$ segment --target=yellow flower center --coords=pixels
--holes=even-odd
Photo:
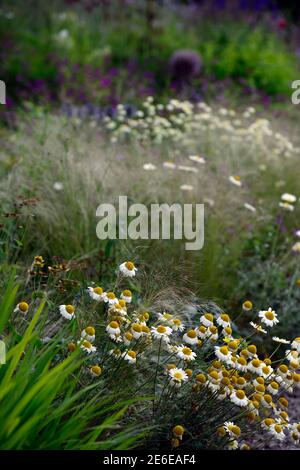
[[[94,289],[93,287],[93,292],[98,295],[101,295],[103,293],[103,289],[100,287],[95,287]]]
[[[275,420],[271,418],[266,418],[264,421],[264,423],[268,426],[272,426],[270,425],[274,424]]]
[[[173,433],[178,436],[182,436],[184,432],[184,427],[180,425],[178,425],[173,428]]]
[[[260,365],[260,360],[256,359],[252,360],[252,363],[253,367],[258,368]]]
[[[24,301],[23,301],[19,303],[19,310],[21,310],[23,312],[27,312],[27,311],[29,307],[28,303]]]
[[[209,329],[212,334],[216,334],[218,330],[216,326],[212,326],[210,327],[209,328]]]
[[[124,308],[126,305],[126,303],[124,299],[120,299],[118,305],[122,308]]]
[[[257,349],[255,345],[249,345],[247,348],[247,349],[251,354],[255,354],[257,353]]]
[[[86,340],[84,340],[83,343],[82,343],[85,348],[90,349],[92,346],[90,342]]]
[[[226,377],[223,377],[221,380],[221,384],[224,386],[228,386],[230,384],[230,380]]]
[[[74,307],[72,305],[68,304],[68,306],[67,304],[65,308],[67,312],[67,313],[71,314],[74,313]]]
[[[226,322],[229,322],[230,320],[229,316],[226,314],[221,314],[221,319]]]
[[[129,261],[125,263],[126,268],[131,271],[131,270],[135,269],[133,268],[135,267],[133,262]]]
[[[193,339],[197,337],[196,331],[194,330],[189,330],[187,333],[187,335],[188,337]]]
[[[277,423],[274,427],[274,429],[277,433],[281,433],[282,431],[282,426],[278,424]]]
[[[174,378],[176,379],[180,379],[178,380],[182,379],[182,375],[183,376],[181,372],[177,372],[174,374]]]
[[[279,401],[281,405],[287,408],[288,406],[288,400],[286,398],[282,397],[278,399],[280,400]]]
[[[273,383],[272,381],[270,385],[274,390],[278,390],[279,388],[279,387],[278,383],[277,383],[273,381]]]
[[[206,334],[205,333],[207,330],[208,329],[204,326],[202,325],[198,328],[199,332],[201,332],[202,334]]]
[[[222,354],[224,355],[228,355],[229,354],[229,350],[228,350],[227,346],[221,346],[223,347],[219,347],[221,348],[219,349]]]
[[[238,390],[237,392],[236,390],[236,395],[238,399],[242,399],[241,400],[245,398],[245,394],[244,391],[240,390]]]
[[[151,332],[150,331],[149,327],[145,326],[147,325],[142,325],[142,332],[147,333]]]
[[[282,364],[279,366],[279,370],[283,373],[286,374],[288,371],[288,367],[286,365]]]
[[[130,290],[125,290],[122,292],[123,296],[128,297],[132,297],[132,294]]]
[[[214,371],[214,370],[209,373],[209,374],[211,378],[217,380],[219,377],[217,371]]]
[[[196,375],[196,381],[201,383],[205,383],[206,381],[206,376],[205,378],[204,374],[200,374],[202,373]]]
[[[241,364],[239,365],[245,366],[247,363],[246,359],[243,357],[239,357],[237,360],[238,364]]]
[[[96,365],[91,367],[91,371],[95,374],[99,376],[101,374],[102,370],[100,366]]]
[[[237,382],[238,385],[245,385],[246,381],[243,377],[238,377]]]
[[[90,336],[94,336],[95,334],[95,329],[93,327],[89,326],[86,328],[85,329],[86,334],[88,334]]]
[[[129,350],[127,354],[129,354],[127,355],[134,359],[136,358],[136,352],[131,350],[130,351]]]
[[[221,369],[222,365],[220,361],[219,360],[215,360],[212,362],[212,366],[217,369]]]
[[[271,311],[267,311],[265,314],[266,318],[270,320],[273,320],[275,317],[273,312]]]
[[[119,328],[119,324],[115,321],[111,321],[113,322],[110,322],[109,326],[113,329],[115,329]]]
[[[156,329],[158,333],[162,334],[166,333],[167,330],[166,327],[165,327],[162,325],[161,325],[156,328]]]
[[[164,313],[163,315],[164,319],[166,319],[167,320],[172,318],[173,316],[173,315],[168,313]]]
[[[212,322],[213,320],[213,315],[209,313],[207,313],[204,315],[207,320]]]
[[[230,341],[228,344],[229,348],[233,350],[236,350],[238,347],[238,343],[235,341]]]
[[[183,354],[188,356],[191,355],[192,351],[190,348],[186,347],[185,346],[182,350]]]
[[[115,299],[116,297],[114,293],[112,292],[108,292],[106,295],[108,299]]]
[[[265,396],[264,394],[264,399],[266,402],[266,403],[270,404],[272,402],[272,398],[271,395],[267,394]]]
[[[125,334],[125,338],[129,341],[131,341],[133,339],[133,335],[129,332],[126,332]]]
[[[181,325],[181,321],[178,319],[174,319],[173,321],[174,325],[179,326]]]
[[[243,303],[243,306],[247,309],[252,309],[252,307],[253,305],[251,301],[247,300]]]
[[[132,325],[132,329],[136,332],[138,333],[142,332],[142,326],[139,324],[136,323]]]

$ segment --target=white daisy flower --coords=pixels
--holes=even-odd
[[[218,325],[224,327],[222,328],[229,327],[230,327],[230,318],[228,314],[222,313],[217,319],[216,321]]]
[[[14,308],[14,313],[18,313],[19,312],[25,315],[26,315],[29,309],[29,306],[27,302],[23,301],[19,303],[18,303],[15,309]]]
[[[298,337],[294,339],[292,343],[292,348],[297,350],[299,354],[300,352],[300,337]]]
[[[237,450],[238,448],[238,441],[236,439],[232,439],[234,440],[229,441],[227,445],[228,450]]]
[[[262,334],[267,334],[267,331],[260,326],[262,325],[259,325],[251,321],[249,324],[255,329],[259,332],[264,333]]]
[[[128,350],[124,356],[123,356],[126,361],[130,364],[135,364],[136,362],[136,357],[137,355],[135,351],[129,350],[129,352]]]
[[[269,379],[272,375],[274,371],[272,367],[267,365],[263,363],[262,364],[261,370],[261,374],[265,379]]]
[[[198,169],[194,167],[183,165],[178,165],[178,170],[184,171],[187,172],[198,173]]]
[[[200,317],[200,322],[206,327],[213,326],[213,322],[214,318],[212,314],[210,313],[206,313]]]
[[[298,354],[299,354],[297,350],[286,350],[285,353],[285,355],[288,361],[292,362],[293,361],[297,361],[298,359]]]
[[[186,343],[190,345],[198,345],[199,341],[196,330],[188,330],[183,336],[183,342]]]
[[[230,176],[229,178],[229,182],[234,185],[240,187],[242,186],[242,184],[240,176],[236,175],[234,176]]]
[[[272,423],[269,429],[271,434],[277,439],[281,441],[285,439],[286,436],[285,435],[283,431],[283,426],[277,423],[274,423],[273,425]]]
[[[293,245],[292,250],[292,251],[296,253],[300,253],[300,242],[297,242]]]
[[[62,191],[64,188],[64,186],[62,182],[54,182],[53,187],[54,190],[57,191]]]
[[[258,315],[261,319],[261,322],[265,324],[270,327],[272,327],[276,324],[280,322],[279,321],[277,318],[277,315],[274,310],[273,311],[271,307],[268,307],[270,308],[266,311],[261,310]]]
[[[264,363],[260,360],[257,358],[253,358],[248,364],[248,370],[257,374],[260,375],[262,374],[262,367]]]
[[[181,359],[185,361],[191,361],[195,360],[196,356],[196,352],[195,354],[190,348],[183,345],[176,347],[177,356]]]
[[[291,212],[294,211],[294,206],[292,204],[285,202],[280,202],[279,205],[279,207]]]
[[[97,365],[95,365],[90,368],[90,373],[92,376],[93,377],[99,377],[101,375],[102,371],[101,367]]]
[[[101,287],[88,287],[87,289],[90,296],[93,300],[99,301],[104,300],[106,294]]]
[[[251,212],[254,212],[252,213],[256,212],[257,209],[252,205],[248,203],[244,203],[244,208],[245,208]]]
[[[114,305],[119,303],[118,299],[114,293],[112,292],[107,292],[103,298],[105,302],[109,304],[110,305]]]
[[[69,305],[60,305],[59,308],[60,313],[64,319],[72,320],[75,316],[75,309],[72,305],[68,304]]]
[[[231,360],[232,354],[229,350],[227,346],[215,346],[215,353],[218,359],[222,361],[222,362],[229,363]]]
[[[169,325],[173,324],[172,323],[173,317],[173,315],[167,312],[162,312],[164,313],[157,313],[157,316],[160,322],[165,323]]]
[[[191,161],[201,164],[205,164],[206,161],[205,161],[204,157],[196,155],[192,155],[188,157]]]
[[[296,202],[297,201],[297,197],[292,194],[286,193],[285,193],[281,195],[281,200],[283,201],[291,204]]]
[[[272,336],[272,340],[275,342],[283,344],[290,344],[290,341],[289,341],[285,339],[274,336],[273,338]]]
[[[151,171],[156,170],[157,167],[154,164],[150,163],[146,163],[143,165],[143,169],[147,171]]]
[[[180,186],[180,189],[183,191],[192,191],[194,190],[194,186],[188,184],[184,184]]]
[[[152,336],[156,339],[161,339],[166,342],[169,342],[170,340],[169,336],[172,334],[172,330],[170,327],[162,325],[158,325],[157,327],[153,326],[152,325],[151,330]]]
[[[174,318],[171,323],[173,331],[177,331],[182,332],[184,331],[185,327],[179,318]]]
[[[205,339],[207,337],[208,333],[208,328],[203,325],[200,325],[197,329],[197,334],[200,339]]]
[[[121,296],[121,299],[125,300],[126,303],[131,303],[132,301],[132,292],[129,290],[127,289],[122,292],[120,298]]]
[[[129,261],[122,263],[119,267],[120,272],[126,277],[134,277],[136,274],[137,269],[134,264],[133,262]]]
[[[134,338],[134,339],[138,339],[143,335],[142,324],[138,323],[133,323],[131,326],[131,332]]]
[[[246,407],[248,404],[248,399],[244,391],[242,390],[235,390],[231,393],[230,398],[230,400],[235,404],[238,406],[242,407]]]
[[[163,167],[167,169],[171,169],[173,170],[177,168],[177,165],[174,163],[169,161],[165,161],[164,163],[163,161]]]
[[[279,385],[276,381],[272,381],[269,385],[268,383],[267,390],[268,392],[273,395],[277,395],[279,390]]]
[[[179,388],[182,384],[183,383],[188,381],[188,376],[185,371],[181,368],[174,367],[169,370],[169,375],[171,378],[171,383]]]
[[[230,437],[235,438],[239,437],[241,433],[239,426],[235,425],[234,422],[230,422],[224,422],[224,427],[226,432]]]
[[[119,323],[115,321],[111,321],[107,326],[106,329],[107,333],[111,336],[119,336],[120,334],[120,330]]]
[[[82,340],[84,341],[78,341],[78,344],[80,344],[80,348],[89,354],[96,352],[97,348],[91,344],[92,343],[87,340]]]
[[[95,329],[93,327],[89,326],[88,325],[81,333],[81,338],[86,340],[92,343],[95,339]]]

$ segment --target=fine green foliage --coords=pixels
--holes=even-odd
[[[50,345],[43,344],[40,339],[46,320],[45,299],[38,304],[31,320],[16,321],[11,313],[15,302],[17,288],[13,286],[13,280],[11,280],[3,297],[0,308],[1,327],[0,333],[6,345],[6,364],[0,365],[0,398],[2,404],[0,414],[1,432],[1,449],[25,450],[30,449],[80,449],[84,450],[123,449],[131,448],[142,435],[141,431],[128,425],[120,428],[119,423],[132,401],[117,400],[113,395],[107,395],[100,383],[79,387],[79,376],[85,360],[80,357],[77,351],[60,361],[57,360],[64,332],[60,331],[52,340]]]

